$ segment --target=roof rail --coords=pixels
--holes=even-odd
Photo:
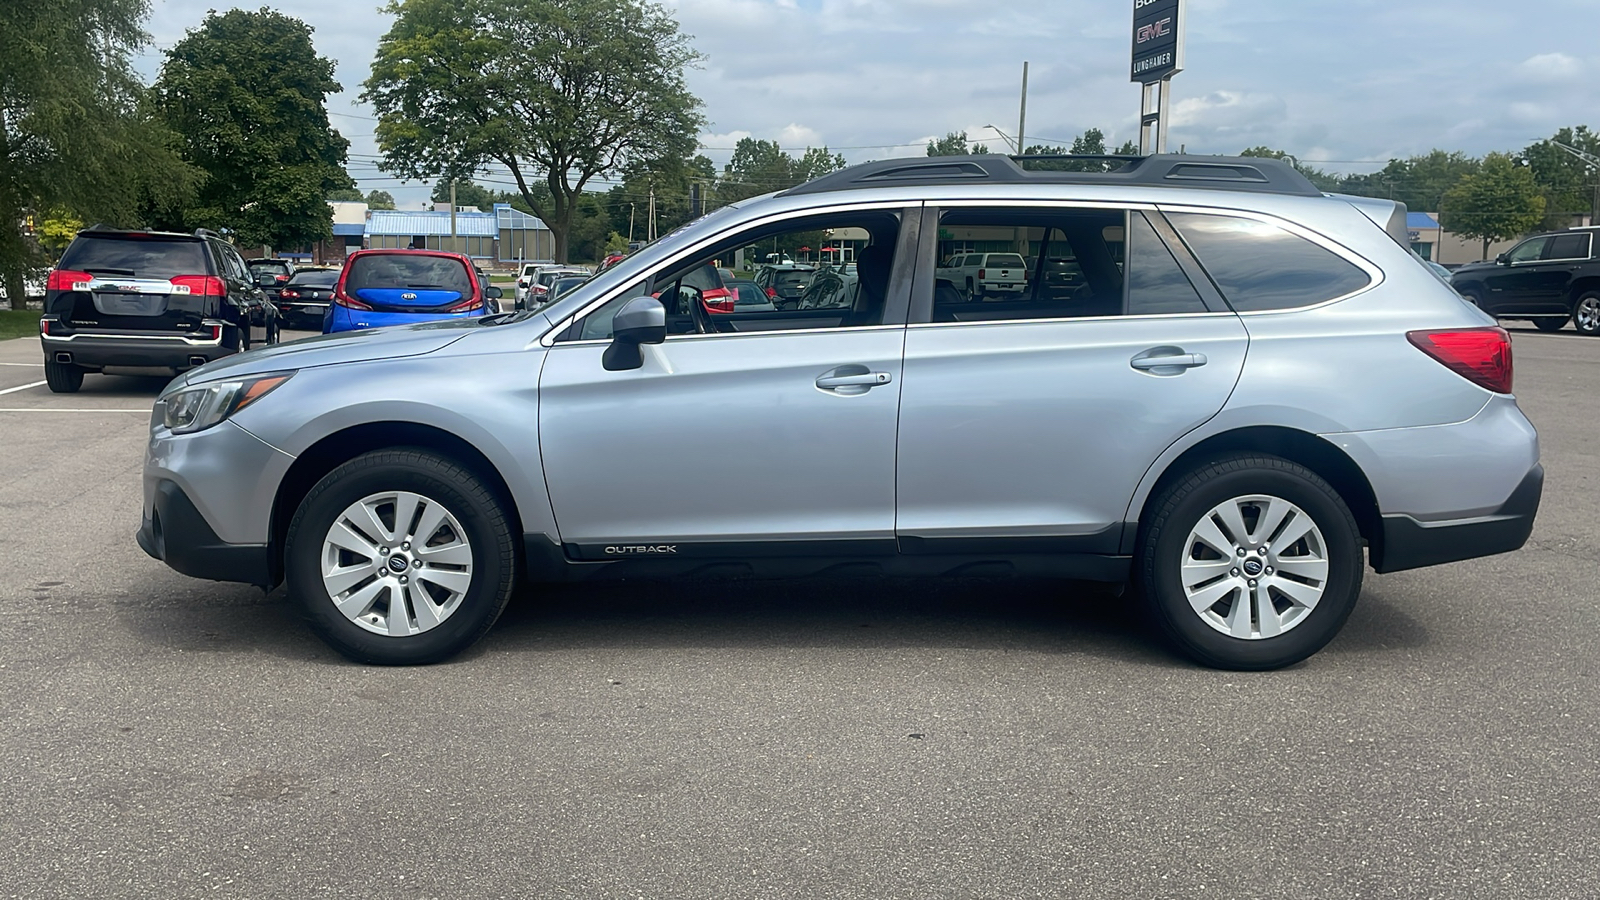
[[[783,192],[779,196],[800,195],[843,190],[901,186],[926,186],[968,184],[1066,184],[1217,189],[1302,196],[1322,196],[1322,192],[1290,164],[1277,159],[1166,154],[1141,157],[1110,155],[1031,155],[1016,157],[997,154],[981,154],[968,156],[881,160],[848,167]],[[1072,160],[1123,163],[1111,171],[1064,171],[1023,168],[1023,162]]]
[[[199,237],[221,238],[216,232],[206,228],[197,228],[194,232],[194,236]]]

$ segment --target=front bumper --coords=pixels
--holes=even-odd
[[[1406,515],[1382,516],[1383,538],[1371,561],[1375,572],[1387,573],[1464,560],[1513,551],[1522,547],[1530,536],[1541,499],[1544,474],[1542,465],[1536,464],[1501,507],[1489,515],[1466,520],[1425,523]]]
[[[176,334],[76,333],[40,336],[46,360],[69,361],[75,365],[93,368],[110,366],[141,367],[190,368],[198,360],[211,361],[237,352],[224,344],[221,334],[215,337],[208,333],[201,337]]]
[[[221,540],[181,487],[172,481],[163,479],[156,484],[151,504],[136,535],[139,546],[149,555],[185,575],[217,581],[240,582],[269,588],[275,581],[268,544],[230,544]]]

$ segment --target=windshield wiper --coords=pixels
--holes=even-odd
[[[517,311],[501,313],[480,317],[477,323],[485,327],[491,327],[510,323],[523,321],[533,316],[534,312],[530,310],[519,310]]]

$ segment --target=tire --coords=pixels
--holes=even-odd
[[[240,317],[239,323],[237,327],[238,335],[237,347],[239,352],[244,352],[249,350],[251,346],[251,339],[252,325],[250,316],[247,314]]]
[[[1483,302],[1481,294],[1475,290],[1471,289],[1467,289],[1458,292],[1467,302],[1480,309],[1483,309]]]
[[[1537,317],[1532,320],[1536,328],[1542,332],[1555,332],[1560,331],[1566,324],[1569,318],[1565,317],[1548,317]]]
[[[1595,336],[1600,335],[1600,291],[1588,291],[1579,296],[1574,304],[1572,318],[1574,326],[1579,333],[1588,336]]]
[[[513,591],[517,577],[516,535],[505,505],[475,474],[428,450],[404,448],[371,452],[339,466],[310,490],[291,520],[285,552],[286,584],[312,629],[330,645],[353,661],[384,665],[415,665],[439,662],[456,655],[480,639],[500,616]],[[397,513],[414,508],[414,514],[398,517],[418,525],[398,528]],[[433,562],[425,560],[424,541],[432,545]],[[335,596],[343,598],[346,612],[336,605]],[[418,549],[413,550],[407,536],[417,539]],[[324,579],[324,562],[333,572]],[[403,617],[390,612],[396,603]],[[351,531],[351,523],[366,531]]]
[[[1351,512],[1335,490],[1314,472],[1282,458],[1262,455],[1233,455],[1211,462],[1172,482],[1155,497],[1136,552],[1136,576],[1146,611],[1158,631],[1181,653],[1201,665],[1222,669],[1267,670],[1292,665],[1315,654],[1339,632],[1358,599],[1364,568],[1360,533]],[[1245,525],[1245,541],[1234,541],[1223,527],[1230,508],[1235,526]],[[1273,534],[1285,534],[1296,530],[1294,543],[1271,550]],[[1190,600],[1191,590],[1199,602],[1216,595],[1215,603],[1198,609]],[[1250,535],[1250,529],[1270,526],[1274,533]]]
[[[79,391],[82,385],[85,373],[84,369],[76,365],[57,362],[48,358],[45,362],[45,371],[48,387],[54,393],[74,393]]]

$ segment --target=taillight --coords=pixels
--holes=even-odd
[[[299,299],[301,295],[298,291],[286,288],[279,291],[279,295],[280,299]]]
[[[986,279],[986,270],[980,268],[978,275],[979,280],[983,280]]]
[[[352,309],[372,311],[374,307],[347,294],[341,284],[335,291],[333,297],[333,303]]]
[[[1490,327],[1435,331],[1418,330],[1407,333],[1408,340],[1426,354],[1473,383],[1496,393],[1512,393],[1513,365],[1510,335],[1501,327]]]
[[[51,320],[47,318],[42,317],[39,322],[40,332],[43,335],[50,335],[50,330]]]
[[[170,282],[176,287],[186,289],[187,293],[198,296],[217,297],[226,296],[227,291],[225,285],[221,279],[214,276],[195,276],[179,276],[171,278]]]
[[[778,296],[776,291],[773,287],[769,287],[764,291],[769,299],[774,299]]]
[[[289,281],[289,276],[285,274],[277,274],[275,277],[275,281],[278,283],[283,283]]]
[[[483,306],[483,300],[475,297],[470,297],[455,304],[448,306],[445,311],[448,312],[465,312],[475,310]]]
[[[723,313],[731,313],[735,311],[735,298],[731,290],[724,288],[714,288],[703,291],[701,299],[708,312]]]
[[[70,291],[87,289],[87,285],[94,277],[91,273],[78,271],[56,269],[50,272],[47,281],[47,291]]]

